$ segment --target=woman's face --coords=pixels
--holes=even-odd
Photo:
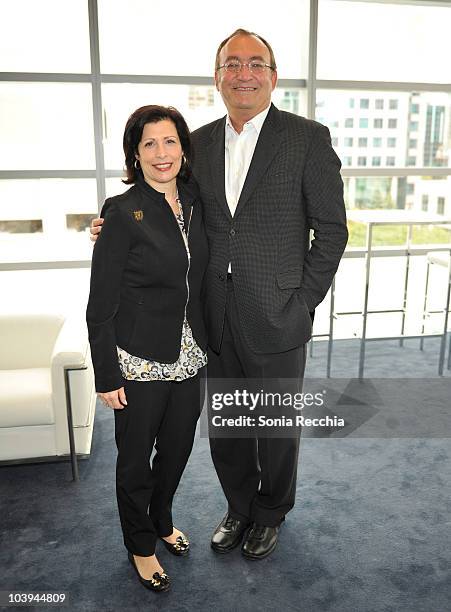
[[[146,181],[158,191],[162,191],[163,184],[167,184],[174,181],[181,168],[182,158],[183,153],[180,141],[175,124],[170,120],[166,119],[153,123],[147,123],[144,127],[136,156],[139,161]]]

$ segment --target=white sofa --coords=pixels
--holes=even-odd
[[[70,450],[66,401],[65,367],[86,368],[68,372],[68,377],[72,411],[76,455],[90,455],[96,400],[93,372],[85,326],[81,323],[76,325],[60,315],[6,315],[0,316],[0,462],[40,459],[51,459],[69,455]]]

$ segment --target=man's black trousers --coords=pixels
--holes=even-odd
[[[288,511],[293,507],[295,500],[297,469],[300,431],[298,436],[281,438],[256,436],[251,438],[210,437],[211,453],[214,465],[229,506],[229,513],[233,517],[246,522],[254,522],[267,526],[277,526]],[[275,378],[298,379],[300,391],[304,374],[306,354],[305,345],[282,353],[272,354],[256,354],[250,350],[243,338],[237,311],[233,288],[233,282],[229,276],[227,283],[227,298],[224,330],[220,353],[209,350],[208,357],[208,377],[213,379],[228,378],[239,378],[268,379]]]

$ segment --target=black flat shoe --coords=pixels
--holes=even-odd
[[[276,546],[278,538],[279,526],[271,527],[260,525],[254,523],[251,528],[242,546],[242,553],[247,559],[258,560],[266,557],[273,552]]]
[[[225,553],[229,552],[239,545],[246,530],[249,524],[233,518],[227,513],[221,522],[217,527],[213,535],[211,542],[211,546],[214,551],[220,553]]]
[[[181,535],[176,538],[176,543],[169,543],[164,539],[160,537],[161,540],[165,546],[168,551],[177,556],[186,556],[189,552],[189,548],[190,544],[188,539],[185,536]]]
[[[164,573],[155,572],[152,578],[148,580],[143,578],[139,572],[137,567],[132,553],[128,552],[128,558],[130,562],[135,570],[142,585],[148,589],[156,592],[160,592],[167,591],[170,586],[170,581],[168,576]]]

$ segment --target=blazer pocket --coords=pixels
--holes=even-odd
[[[115,320],[117,339],[124,344],[128,345],[132,340],[138,327],[137,324],[137,318],[139,311],[133,302],[128,302],[125,307],[122,303],[117,313]],[[126,349],[125,345],[120,347]]]
[[[293,289],[300,288],[302,279],[302,268],[284,271],[277,274],[277,284],[280,289]]]

